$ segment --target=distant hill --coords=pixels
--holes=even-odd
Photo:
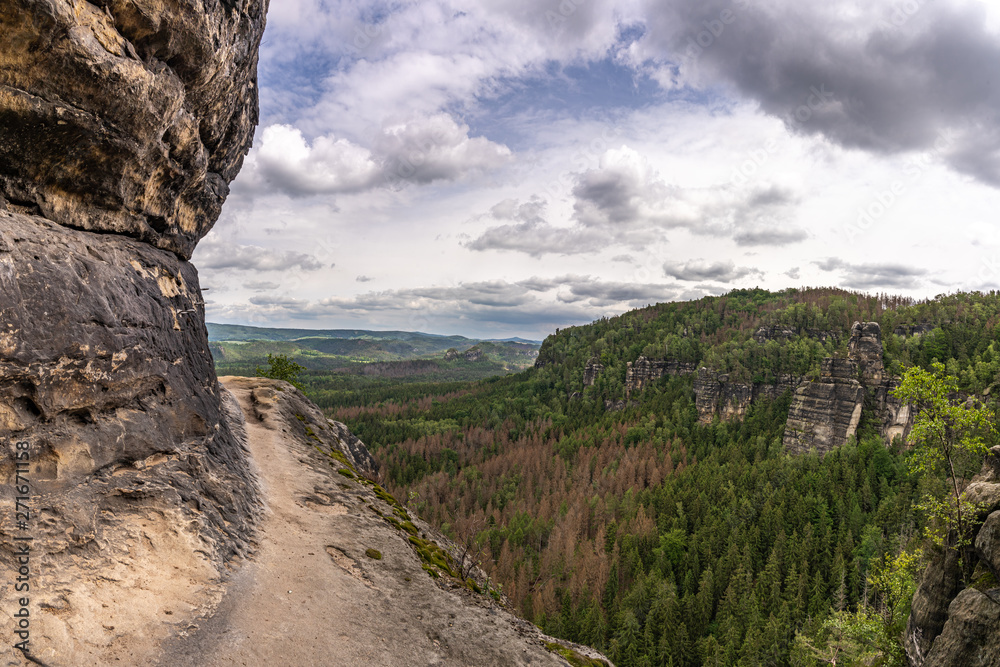
[[[256,367],[265,364],[268,354],[284,354],[314,373],[340,372],[368,376],[396,378],[415,377],[434,381],[479,379],[522,370],[533,365],[540,348],[539,342],[517,338],[487,340],[403,331],[381,331],[346,329],[323,330],[255,327],[238,325],[207,323],[211,351],[219,373],[251,376]]]

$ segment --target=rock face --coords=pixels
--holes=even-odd
[[[652,360],[640,355],[636,362],[627,362],[626,379],[626,392],[629,396],[635,392],[641,391],[652,382],[669,375],[685,375],[693,373],[697,370],[697,366],[692,363],[669,359],[665,360]]]
[[[780,397],[786,390],[794,390],[799,384],[799,378],[791,375],[782,375],[775,384],[750,383],[752,384],[731,382],[727,374],[720,374],[703,367],[698,370],[694,383],[694,390],[696,398],[696,405],[701,423],[711,423],[716,416],[724,421],[743,418],[752,402],[762,397],[773,399]]]
[[[834,332],[816,329],[797,329],[789,327],[768,327],[762,326],[752,335],[755,341],[762,344],[772,340],[777,341],[785,341],[793,339],[801,333],[824,342],[828,340],[837,340],[838,336]]]
[[[467,351],[461,352],[454,348],[449,348],[444,355],[444,361],[451,361],[461,359],[472,362],[479,361],[487,357],[480,346],[477,345],[469,348]]]
[[[0,489],[0,501],[14,508],[16,473],[29,480],[29,519],[18,524],[13,512],[0,512],[0,561],[10,563],[24,536],[31,537],[31,642],[24,655],[48,665],[147,664],[145,651],[175,629],[163,623],[165,607],[179,627],[213,608],[225,573],[253,550],[261,508],[259,487],[247,459],[240,412],[217,382],[209,351],[197,271],[185,260],[214,223],[251,140],[257,118],[256,55],[264,24],[266,0],[205,0],[178,3],[153,0],[9,0],[0,13]],[[123,637],[146,637],[134,652],[122,654]],[[17,466],[20,452],[29,453],[27,472]]]
[[[161,625],[161,605],[174,603],[201,613],[227,563],[243,558],[253,547],[254,526],[260,513],[259,491],[235,423],[228,418],[209,354],[197,274],[192,266],[172,254],[122,236],[96,235],[8,211],[0,213],[0,359],[0,500],[14,507],[16,442],[29,447],[32,519],[26,529],[19,528],[11,511],[0,518],[0,549],[4,562],[12,562],[18,536],[31,535],[37,575],[33,596],[39,655],[49,665],[106,664],[114,659],[116,640],[130,630],[128,623],[107,620],[127,616],[135,628]],[[175,571],[187,584],[146,590],[161,601],[146,600],[137,591],[144,574]],[[45,646],[43,635],[57,643]]]
[[[904,637],[904,646],[909,664],[913,667],[983,667],[1000,664],[1000,588],[962,588],[959,572],[957,551],[951,550],[935,555],[924,572],[914,598],[912,610]],[[974,550],[967,553],[968,564],[990,572],[996,577],[1000,563],[1000,445],[991,450],[980,473],[972,480],[963,493],[970,502],[982,503],[982,513],[978,516],[985,519],[974,540]]]
[[[919,336],[932,331],[935,327],[935,325],[927,323],[918,323],[920,324],[908,325],[900,325],[895,327],[893,333],[896,335],[905,337],[910,336]]]
[[[821,379],[816,382],[804,382],[796,389],[790,409],[784,435],[784,447],[794,453],[804,453],[813,448],[822,453],[840,446],[856,432],[864,402],[864,389],[856,378],[857,366],[853,360],[828,358],[823,361]]]
[[[813,448],[824,452],[841,445],[856,432],[867,392],[882,421],[881,432],[888,442],[898,436],[906,438],[913,423],[910,408],[893,397],[891,392],[897,385],[896,379],[885,376],[880,327],[874,322],[853,324],[847,359],[828,358],[823,361],[820,380],[814,382],[792,375],[782,375],[773,383],[744,383],[732,381],[728,374],[720,374],[710,369],[675,360],[652,360],[642,356],[627,365],[625,386],[627,397],[642,390],[651,383],[665,376],[695,374],[694,391],[700,423],[709,423],[716,418],[725,420],[742,419],[752,402],[762,397],[776,399],[786,391],[794,391],[784,438],[784,446],[792,452],[806,452]],[[777,327],[760,327],[753,337],[761,345],[773,340],[788,340],[800,334],[797,330]],[[806,334],[822,340],[836,339],[834,332],[808,330]],[[592,368],[596,359],[591,359],[584,371],[584,381],[593,376]]]
[[[604,365],[600,363],[599,357],[592,357],[584,368],[583,381],[584,386],[593,386],[595,383],[597,378],[604,369]]]
[[[213,226],[250,144],[258,118],[256,79],[257,50],[264,28],[267,0],[200,0],[189,2],[165,2],[142,0],[9,0],[0,14],[0,195],[26,212],[34,212],[51,221],[79,229],[126,235],[189,259],[195,245]]]
[[[202,319],[201,297],[196,270],[171,254],[122,237],[97,235],[64,228],[46,220],[0,211],[0,312],[4,313],[0,341],[0,436],[29,442],[33,449],[33,484],[48,497],[79,493],[95,476],[114,470],[113,484],[89,498],[99,509],[103,496],[119,495],[135,484],[149,484],[151,476],[167,482],[173,473],[151,473],[153,462],[176,471],[176,483],[185,487],[181,495],[211,495],[216,501],[205,516],[204,536],[226,557],[246,550],[248,525],[255,492],[240,449],[225,420]],[[8,479],[14,471],[13,450],[9,448],[0,468]],[[52,525],[53,540],[59,540],[63,526]]]
[[[822,363],[821,378],[815,382],[803,381],[796,390],[790,409],[784,436],[784,445],[789,451],[800,453],[815,449],[821,453],[843,445],[848,438],[855,435],[866,397],[881,419],[881,434],[889,442],[898,436],[905,439],[912,425],[912,414],[909,406],[894,398],[891,392],[897,385],[897,379],[885,375],[880,327],[875,321],[853,324],[847,359],[826,358]]]
[[[874,322],[856,322],[852,328],[852,332],[848,347],[848,357],[855,362],[863,383],[869,387],[874,387],[883,383],[883,350],[880,326]]]

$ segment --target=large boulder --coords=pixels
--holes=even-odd
[[[33,212],[60,224],[86,230],[124,234],[189,259],[197,242],[212,228],[251,142],[258,115],[256,80],[257,50],[264,27],[267,0],[7,0],[0,15],[0,196],[29,213]]]

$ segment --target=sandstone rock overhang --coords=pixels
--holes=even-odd
[[[209,610],[229,569],[255,549],[255,527],[261,514],[260,488],[248,460],[240,413],[218,384],[209,350],[198,274],[188,260],[198,241],[211,229],[251,142],[258,115],[256,64],[268,1],[264,0],[10,0],[0,9],[0,500],[15,507],[14,481],[20,478],[30,512],[0,512],[0,561],[10,563],[24,536],[31,536],[33,642],[24,655],[39,664],[149,664],[139,653],[122,653],[123,637],[144,637],[134,650],[147,650],[176,628],[163,622],[166,608],[181,625]]]
[[[22,211],[77,229],[125,235],[189,259],[198,241],[212,228],[250,146],[258,119],[257,54],[265,23],[267,0],[7,0],[0,14],[0,196]]]

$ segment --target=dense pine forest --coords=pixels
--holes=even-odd
[[[705,366],[743,382],[772,383],[783,374],[818,378],[822,358],[845,355],[853,322],[879,322],[887,373],[942,362],[963,393],[991,397],[1000,378],[1000,293],[953,294],[925,301],[828,289],[782,291],[742,290],[693,302],[660,304],[555,333],[544,341],[535,369],[473,383],[354,386],[326,378],[305,378],[307,388],[331,417],[346,422],[380,458],[389,490],[476,555],[519,613],[554,635],[601,648],[621,667],[664,665],[820,665],[827,646],[838,640],[836,619],[863,609],[884,620],[889,642],[908,612],[897,594],[872,584],[901,553],[918,553],[927,520],[919,499],[945,479],[912,473],[904,442],[884,443],[871,410],[864,410],[856,438],[827,455],[788,456],[781,442],[792,393],[755,401],[742,420],[699,423],[690,375],[666,376],[639,392],[626,393],[626,364],[642,356]],[[584,369],[592,359],[604,367],[591,386],[584,386]],[[907,562],[901,586],[911,591],[918,562]],[[971,457],[957,473],[966,479],[978,470],[980,461]],[[891,647],[879,655],[884,665],[900,659]]]

